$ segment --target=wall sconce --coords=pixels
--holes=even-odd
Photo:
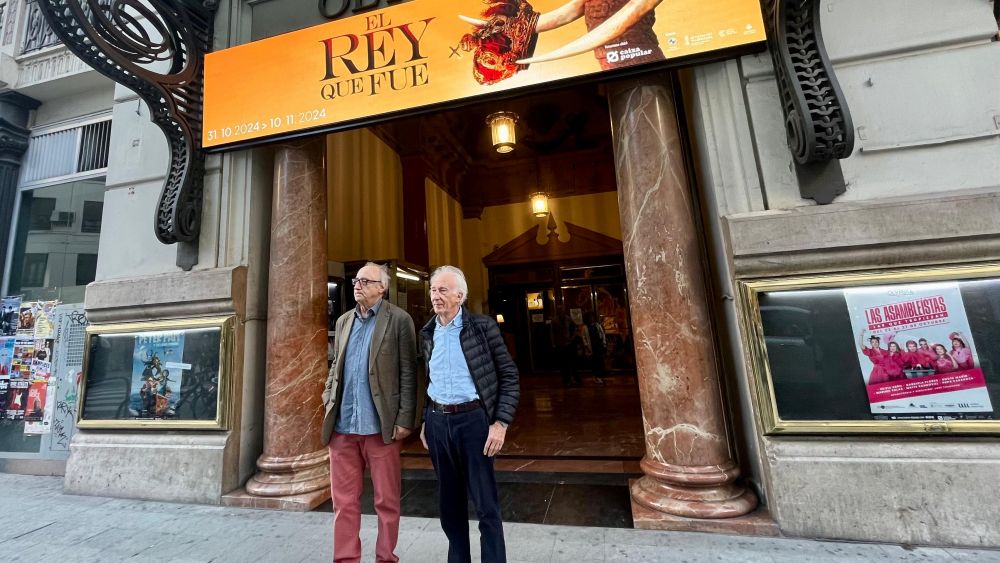
[[[488,115],[485,122],[490,126],[493,145],[497,152],[502,154],[511,152],[514,148],[516,141],[516,136],[515,125],[518,118],[515,113],[502,111]]]
[[[548,195],[544,192],[538,192],[530,195],[530,199],[532,212],[535,217],[545,217],[549,214]]]
[[[503,315],[504,314],[497,314],[497,315],[496,319],[498,324],[501,324],[505,322]]]

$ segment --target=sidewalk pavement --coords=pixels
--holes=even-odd
[[[62,478],[0,474],[0,502],[4,515],[0,530],[0,560],[12,562],[105,563],[121,561],[163,563],[325,562],[332,559],[332,514],[323,512],[297,513],[66,495],[62,493]],[[921,547],[753,537],[512,523],[505,525],[509,558],[512,562],[692,562],[725,561],[810,563],[859,561],[1000,562],[1000,551]],[[436,520],[403,516],[397,552],[402,562],[433,563],[446,561],[447,542]],[[377,518],[364,515],[362,526],[363,561],[373,561]],[[473,545],[478,546],[477,530],[472,522]],[[155,488],[157,479],[151,475],[150,486]]]

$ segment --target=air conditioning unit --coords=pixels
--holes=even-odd
[[[68,227],[73,224],[75,213],[71,211],[59,211],[57,210],[52,213],[50,220],[51,225]]]

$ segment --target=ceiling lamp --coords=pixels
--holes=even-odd
[[[512,112],[501,111],[489,115],[486,119],[487,124],[490,126],[493,146],[498,153],[508,153],[513,151],[516,140],[515,124],[518,118],[516,114]]]
[[[532,212],[535,217],[546,217],[549,213],[548,196],[544,191],[531,194],[530,199]]]

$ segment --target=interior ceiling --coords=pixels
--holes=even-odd
[[[531,159],[564,153],[610,146],[610,127],[606,99],[598,94],[596,84],[582,87],[555,91],[550,93],[469,106],[442,113],[443,117],[463,146],[472,148],[472,158],[479,164],[504,164],[513,159]],[[517,145],[512,153],[498,154],[493,147],[486,117],[497,110],[511,111],[519,115]]]
[[[479,216],[484,207],[528,201],[530,193],[543,190],[553,197],[563,197],[616,190],[609,114],[606,99],[599,92],[595,83],[538,94],[470,105],[459,108],[391,122],[374,128],[375,133],[388,142],[403,157],[404,167],[414,156],[420,156],[428,175],[460,202],[467,217]],[[490,132],[485,120],[487,115],[500,110],[515,112],[519,116],[515,151],[499,155],[492,146]]]

